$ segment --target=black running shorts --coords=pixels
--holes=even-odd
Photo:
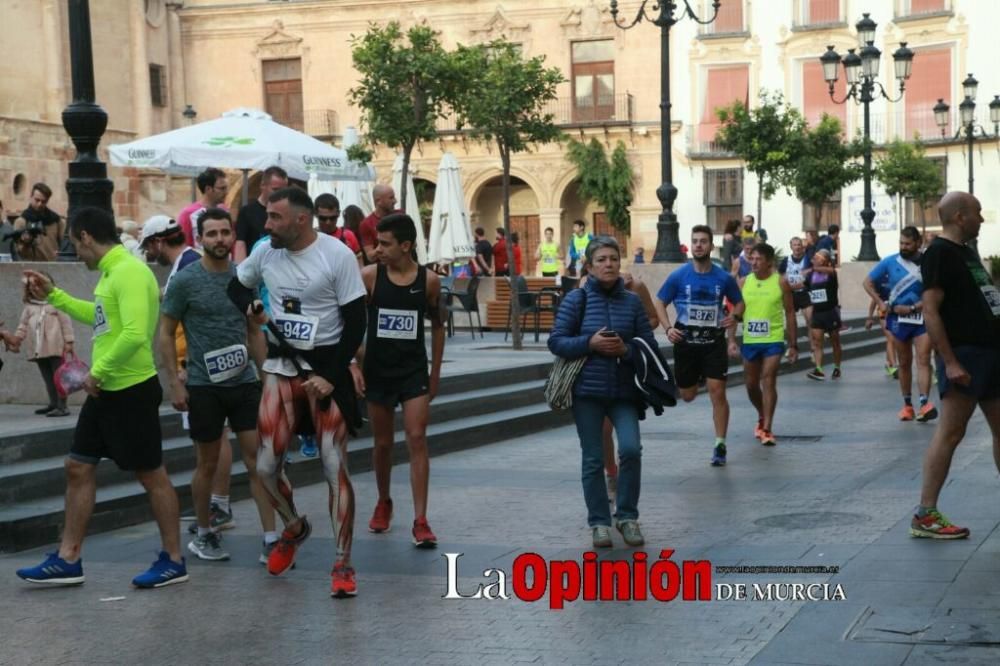
[[[96,464],[104,457],[113,460],[120,469],[128,471],[152,471],[162,466],[162,441],[159,410],[163,396],[157,375],[138,384],[118,391],[102,390],[97,397],[88,396],[80,412],[69,457],[80,462]]]
[[[233,386],[188,386],[188,397],[190,436],[196,442],[210,443],[216,441],[222,436],[227,418],[234,433],[256,430],[259,404],[261,397],[261,389],[258,383],[254,382]]]
[[[727,344],[725,338],[721,338],[711,344],[678,344],[674,346],[673,358],[674,362],[675,380],[678,388],[688,388],[696,386],[703,379],[726,380],[728,373],[729,360],[727,354]]]
[[[810,326],[811,329],[820,329],[827,333],[835,332],[840,330],[842,324],[839,309],[835,308],[824,312],[818,312],[814,309],[811,317]]]
[[[794,311],[798,312],[812,305],[808,291],[804,290],[799,291],[793,291],[793,301]]]
[[[425,395],[429,393],[429,378],[426,372],[422,372],[403,379],[390,380],[383,382],[372,382],[366,379],[365,397],[367,401],[391,408],[415,398]]]

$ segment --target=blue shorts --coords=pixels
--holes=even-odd
[[[897,314],[891,314],[887,317],[886,324],[886,328],[893,337],[902,342],[908,342],[928,332],[924,324],[919,324],[899,323]]]
[[[955,385],[948,381],[944,363],[939,355],[936,355],[937,363],[937,372],[939,393],[943,398],[952,387],[959,392],[973,397],[978,401],[992,400],[1000,398],[1000,349],[976,346],[957,346],[952,349],[959,362],[971,377],[970,386]]]
[[[774,342],[772,343],[743,343],[741,350],[742,355],[745,361],[758,361],[768,357],[785,354],[785,342]]]

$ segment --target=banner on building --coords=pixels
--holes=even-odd
[[[884,193],[872,193],[872,207],[876,213],[872,223],[872,228],[876,231],[893,231],[897,229],[897,216],[892,197]],[[864,195],[848,196],[848,232],[859,232],[863,230],[864,226],[861,216],[861,212],[864,208]]]

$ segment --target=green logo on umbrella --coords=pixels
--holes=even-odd
[[[256,140],[252,137],[238,137],[227,136],[223,137],[213,137],[202,142],[214,147],[244,146],[253,144]]]

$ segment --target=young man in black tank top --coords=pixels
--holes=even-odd
[[[377,225],[376,264],[363,268],[362,276],[368,295],[368,332],[363,354],[363,371],[352,365],[357,392],[366,398],[374,442],[373,461],[378,490],[378,500],[368,529],[376,533],[388,532],[392,516],[392,501],[390,497],[390,480],[394,439],[394,411],[397,404],[402,405],[415,514],[412,532],[414,544],[421,548],[434,548],[437,541],[426,520],[429,468],[426,434],[430,403],[437,394],[445,339],[444,324],[439,305],[440,283],[437,275],[416,263],[412,251],[416,237],[415,222],[406,214],[392,214],[381,219]],[[424,337],[424,316],[430,314],[432,330],[432,353],[430,376]]]

